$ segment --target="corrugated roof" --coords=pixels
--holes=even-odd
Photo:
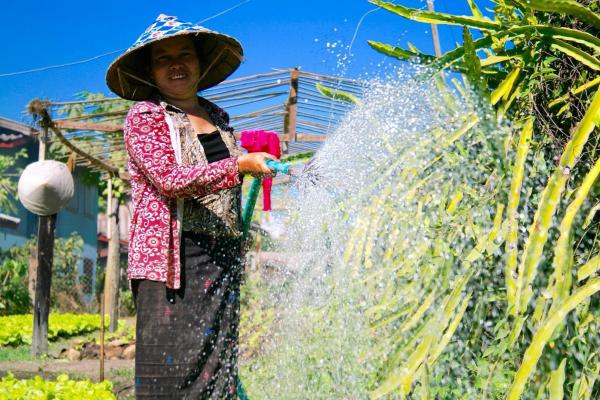
[[[30,126],[4,117],[0,117],[0,147],[13,147],[26,142],[36,136],[38,132],[37,130]]]

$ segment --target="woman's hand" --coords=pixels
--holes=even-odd
[[[265,152],[258,152],[254,153],[249,153],[241,155],[237,159],[238,168],[240,173],[247,173],[253,175],[270,175],[273,173],[270,169],[266,164],[266,159],[277,160],[275,156]]]

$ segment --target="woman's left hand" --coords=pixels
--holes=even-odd
[[[256,176],[274,176],[274,172],[266,165],[266,160],[269,159],[274,160],[278,159],[274,156],[265,152],[257,152],[255,153],[249,153],[241,155],[237,158],[238,168],[240,173],[247,173]]]

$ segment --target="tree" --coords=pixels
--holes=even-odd
[[[17,199],[17,178],[22,170],[12,171],[18,159],[26,157],[26,149],[22,149],[12,156],[4,155],[0,155],[0,210],[5,210],[9,212],[13,212],[16,210],[15,205],[15,199]]]

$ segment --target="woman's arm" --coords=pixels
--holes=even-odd
[[[237,160],[232,157],[204,166],[185,166],[177,164],[171,142],[168,127],[162,112],[135,105],[130,111],[126,119],[124,132],[126,148],[130,158],[163,196],[180,198],[205,195],[212,192],[237,186],[241,183]]]

